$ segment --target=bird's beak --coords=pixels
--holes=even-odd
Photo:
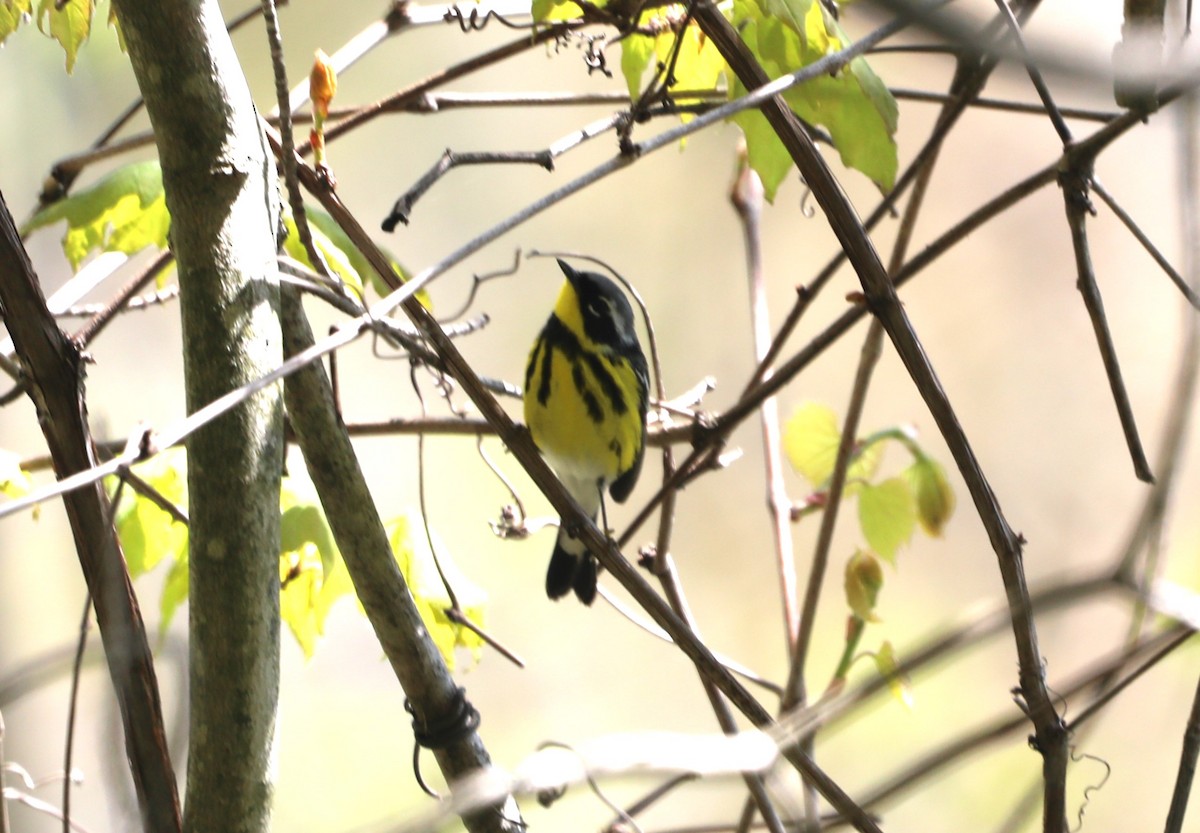
[[[562,259],[557,259],[557,263],[569,282],[574,286],[576,285],[576,281],[580,274]]]

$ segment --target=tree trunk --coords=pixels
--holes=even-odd
[[[204,0],[113,0],[157,141],[167,202],[172,218],[170,243],[178,263],[188,412],[276,368],[282,358],[275,265],[278,200],[274,163],[216,1]],[[279,579],[279,496],[283,446],[280,390],[272,385],[191,436],[187,442],[190,527],[190,748],[183,828],[190,831],[264,831],[269,828],[272,790],[270,765],[278,693]]]

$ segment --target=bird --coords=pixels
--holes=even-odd
[[[559,258],[557,262],[566,279],[550,316],[534,342],[526,365],[523,400],[525,420],[534,442],[570,494],[594,522],[602,507],[605,487],[616,502],[625,502],[637,482],[644,458],[649,385],[647,362],[636,333],[633,311],[627,298],[611,279],[592,272],[578,271]],[[598,562],[581,540],[572,535],[569,524],[561,523],[546,576],[546,594],[555,601],[572,591],[587,606],[594,601],[597,590]]]

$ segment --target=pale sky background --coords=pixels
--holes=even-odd
[[[1076,280],[1061,194],[1052,186],[1000,216],[904,289],[901,297],[1012,525],[1027,537],[1026,568],[1032,582],[1093,571],[1112,562],[1148,489],[1134,479]],[[481,735],[498,765],[512,767],[546,740],[573,742],[614,731],[717,729],[689,663],[599,602],[594,609],[545,600],[541,585],[553,532],[521,542],[498,541],[487,526],[509,499],[465,438],[434,438],[427,443],[429,521],[460,568],[489,593],[488,630],[529,663],[523,671],[487,651],[477,665],[462,655],[457,673],[483,717]],[[718,383],[704,406],[718,412],[732,405],[753,365],[741,230],[727,201],[738,131],[726,124],[662,150],[508,234],[441,278],[432,291],[439,309],[458,309],[475,273],[506,267],[517,249],[571,250],[602,257],[636,283],[654,318],[668,392],[675,396],[708,375]],[[284,633],[275,830],[286,831],[383,829],[425,803],[410,777],[411,735],[401,693],[364,618],[345,600],[310,662]],[[681,494],[673,550],[700,630],[713,648],[779,681],[787,672],[756,419],[731,438],[746,454],[728,470],[702,478]],[[19,222],[27,217],[53,161],[89,144],[137,91],[100,6],[97,29],[68,79],[59,47],[33,30],[18,32],[0,51],[0,189]],[[885,698],[817,743],[817,760],[852,793],[867,789],[957,733],[1015,711],[1008,690],[1018,682],[1011,635],[915,678],[913,711]],[[538,150],[613,110],[595,106],[554,111],[501,109],[389,116],[329,148],[343,199],[371,229],[443,150]],[[1105,759],[1113,772],[1087,808],[1086,830],[1154,829],[1164,819],[1195,681],[1195,649],[1184,649],[1130,689],[1081,742],[1079,752]],[[1098,200],[1099,214],[1089,225],[1098,277],[1141,434],[1155,463],[1186,315],[1178,292]],[[0,687],[21,667],[74,645],[85,592],[61,507],[49,502],[36,520],[26,514],[0,522]],[[996,561],[958,475],[951,471],[960,506],[942,540],[917,537],[886,575],[877,624],[867,630],[863,650],[889,639],[901,657],[925,635],[1003,596]],[[471,237],[616,152],[608,135],[560,159],[554,174],[531,166],[454,170],[417,205],[411,225],[377,238],[414,271],[435,262]],[[88,380],[90,414],[99,437],[124,438],[139,420],[163,427],[184,414],[177,314],[174,306],[126,316],[95,344]],[[978,110],[968,114],[942,153],[913,251],[1018,179],[1057,159],[1060,144],[1046,119]],[[885,830],[931,833],[997,829],[1012,796],[1033,784],[1041,764],[1020,733],[883,809]],[[1169,257],[1181,267],[1177,117],[1172,109],[1129,134],[1099,160],[1097,175]],[[561,280],[551,261],[531,260],[514,277],[485,284],[472,310],[489,314],[492,324],[460,345],[479,372],[519,382],[528,349]],[[454,62],[518,37],[497,25],[465,36],[453,25],[422,29],[391,40],[341,77],[337,105],[370,102]],[[763,218],[771,312],[776,323],[835,249],[822,214],[806,218],[803,187],[793,174]],[[106,674],[94,665],[84,674],[77,760],[87,780],[75,793],[76,818],[90,831],[126,829],[110,757],[120,745]],[[1116,648],[1128,623],[1125,605],[1106,599],[1037,621],[1052,684]],[[63,676],[5,708],[5,756],[40,776],[61,769],[68,685]],[[1104,67],[1120,34],[1120,3],[1048,0],[1030,29],[1034,45]],[[415,416],[406,363],[379,361],[364,342],[340,354],[343,410],[351,422]],[[448,86],[449,90],[621,90],[624,81],[587,75],[577,50],[535,49],[506,65]],[[313,49],[335,50],[374,18],[382,4],[294,2],[280,12],[292,79],[304,76]],[[863,418],[863,432],[911,423],[930,452],[953,468],[930,417],[890,346],[886,346]],[[1166,576],[1200,590],[1200,454],[1188,443],[1162,551]],[[810,668],[810,687],[823,688],[840,652],[845,615],[840,567],[862,540],[848,503],[834,545]],[[362,440],[360,457],[385,519],[417,504],[416,445],[411,438]],[[783,416],[807,400],[844,412],[864,328],[858,327],[801,375],[779,397]],[[743,785],[728,779],[692,785],[644,819],[645,830],[737,818]],[[524,803],[531,829],[550,832],[600,829],[611,813],[582,788],[548,810]],[[891,85],[941,91],[952,73],[951,60],[880,57],[871,65]],[[844,269],[808,313],[783,354],[791,355],[841,312],[858,282]],[[0,448],[36,455],[44,448],[31,406],[23,402],[0,411]],[[235,41],[263,111],[274,101],[260,23],[240,32]],[[1050,75],[1047,81],[1060,104],[1113,110],[1108,84]],[[54,228],[34,236],[28,247],[49,292],[70,276]],[[898,139],[902,166],[916,152],[936,114],[936,106],[902,101]],[[180,714],[182,691],[172,647],[186,636],[183,613],[172,628],[160,671],[169,721]],[[661,471],[652,453],[633,499],[609,513],[619,528],[653,492]],[[1011,67],[994,75],[987,95],[1034,101],[1027,77]],[[492,438],[484,443],[517,484],[533,515],[549,507]],[[843,169],[831,162],[862,215],[878,196],[863,176]],[[148,626],[157,629],[161,571],[136,585]],[[1086,760],[1071,768],[1071,812],[1104,768]],[[795,528],[797,568],[805,576],[818,522],[812,517]],[[605,786],[612,799],[627,802],[657,782],[631,778]],[[14,830],[58,829],[24,808],[13,807]],[[844,23],[851,35],[868,31],[862,15],[852,7]],[[875,237],[886,260],[896,223],[888,221]],[[896,474],[908,461],[894,448],[883,465]],[[805,497],[804,481],[788,471],[792,498]],[[851,682],[875,673],[863,662]],[[1095,126],[1072,121],[1077,137]],[[57,804],[55,786],[37,794]],[[966,4],[990,16],[992,3]]]

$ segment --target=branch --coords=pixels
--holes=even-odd
[[[1188,303],[1200,311],[1200,295],[1170,263],[1159,249],[1142,230],[1141,228],[1093,174],[1091,181],[1091,188],[1113,212],[1114,214],[1138,241],[1185,297]]]
[[[167,750],[154,665],[137,602],[114,529],[109,522],[109,502],[102,486],[95,480],[86,488],[65,494],[64,504],[87,585],[92,598],[124,729],[127,753],[145,830],[155,832],[180,830],[180,811],[173,768]],[[46,306],[34,272],[7,206],[0,194],[0,311],[28,376],[29,387],[59,480],[92,469],[96,463],[86,418],[82,382],[82,361],[77,348],[57,327]]]
[[[617,157],[618,166],[608,162],[524,211],[518,213],[420,273],[372,307],[371,314],[382,315],[402,303],[406,313],[442,358],[445,366],[543,493],[563,520],[579,532],[577,536],[698,667],[753,724],[761,728],[773,725],[770,714],[759,704],[682,621],[586,515],[548,467],[524,428],[519,428],[497,402],[428,311],[413,298],[416,291],[451,265],[568,193],[629,162],[627,157]],[[302,183],[316,197],[380,274],[390,274],[389,261],[347,208],[307,165],[299,169]],[[878,825],[855,806],[847,794],[799,750],[793,747],[784,751],[790,762],[813,781],[834,807],[850,815],[861,831],[878,831]],[[311,361],[312,356],[328,349],[332,336],[289,360]]]
[[[1189,799],[1200,749],[1200,681],[1198,683],[1191,710],[1184,733],[1180,761],[1165,828],[1166,833],[1181,833]]]
[[[1013,619],[1013,628],[1020,664],[1021,686],[1044,758],[1045,798],[1045,821],[1047,833],[1065,830],[1065,777],[1067,758],[1067,737],[1046,686],[1022,565],[1021,540],[1011,529],[926,355],[876,251],[843,191],[790,109],[779,97],[764,103],[762,111],[796,163],[805,180],[820,203],[833,230],[859,276],[870,309],[884,327],[932,415],[965,480],[998,559]],[[770,80],[733,28],[713,5],[701,4],[695,16],[702,30],[714,43],[748,90],[764,86]]]
[[[896,797],[958,762],[966,755],[978,752],[987,746],[1020,731],[1027,721],[1025,714],[997,718],[933,749],[867,792],[863,800],[864,806],[877,810],[880,804]],[[1067,702],[1094,685],[1096,681],[1136,662],[1140,663],[1125,681],[1132,681],[1195,634],[1189,627],[1178,625],[1134,644],[1112,656],[1099,661],[1070,679],[1055,686],[1056,692]]]
[[[385,112],[405,106],[409,102],[417,100],[430,90],[521,53],[535,46],[553,40],[583,24],[581,20],[564,23],[551,24],[535,32],[439,71],[410,86],[374,103],[365,106],[346,118],[328,126],[325,131],[325,141],[329,143],[351,130],[355,129],[372,120]],[[311,150],[311,143],[304,143],[297,150],[303,156]]]
[[[1099,350],[1136,476],[1143,482],[1153,483],[1154,478],[1144,451],[1108,324],[1092,264],[1086,226],[1086,217],[1093,209],[1087,196],[1088,184],[1091,173],[1091,159],[1076,157],[1080,164],[1063,172],[1060,179],[1077,269],[1077,288],[1081,294],[1093,327]]]
[[[4,744],[5,726],[2,713],[0,713],[0,833],[7,833],[11,830],[7,806],[7,791],[5,787],[5,776],[6,764],[4,752]]]
[[[486,164],[533,164],[552,172],[554,168],[553,157],[549,151],[523,152],[455,152],[447,148],[432,168],[398,199],[382,224],[383,231],[392,232],[398,223],[408,224],[412,209],[418,199],[422,196],[448,171],[458,166]]]
[[[393,556],[387,536],[348,435],[335,408],[332,390],[323,368],[315,362],[287,379],[285,390],[288,412],[300,442],[305,461],[355,588],[382,647],[419,721],[426,725],[445,724],[454,714],[459,690],[422,621]],[[451,782],[490,765],[489,757],[477,733],[473,730],[434,752],[446,778]],[[285,349],[289,357],[312,349],[312,334],[296,293],[285,290],[282,299]],[[464,820],[472,833],[483,831],[511,831],[521,828],[519,811],[511,800],[486,812],[472,814]]]

